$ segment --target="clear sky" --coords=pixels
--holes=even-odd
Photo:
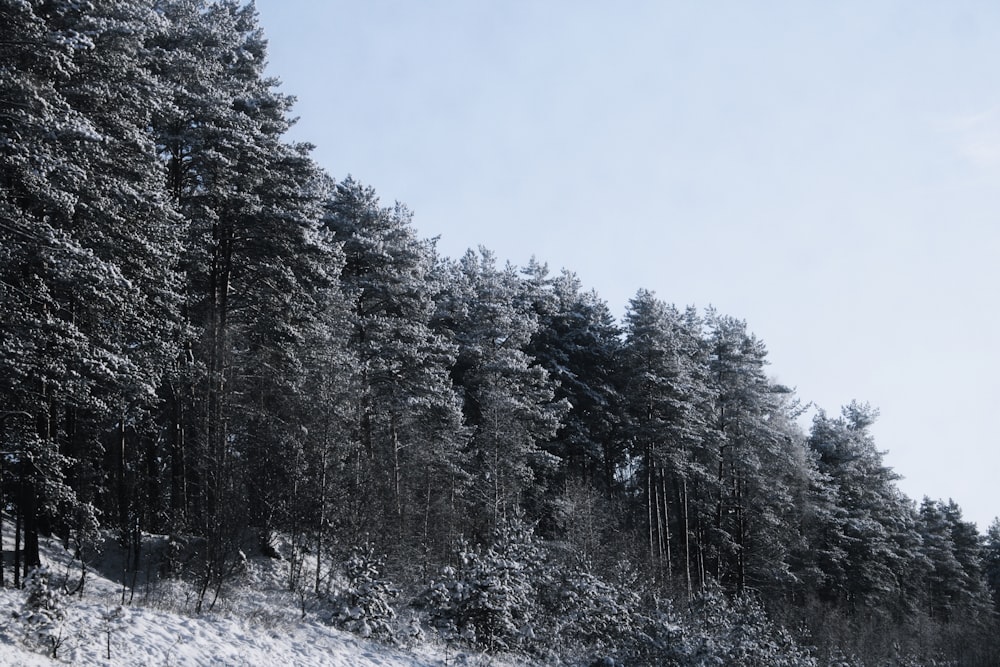
[[[1000,511],[1000,356],[996,347],[1000,330],[1000,3],[923,0],[822,2],[513,0],[256,0],[270,47],[270,71],[298,101],[293,139],[314,142],[316,159],[337,179],[349,174],[375,188],[387,205],[398,199],[414,210],[416,229],[452,258],[481,244],[521,266],[533,255],[556,271],[566,267],[602,296],[619,316],[638,288],[651,289],[668,302],[709,306],[742,319],[769,346],[772,375],[833,415],[852,398],[869,402],[882,411],[873,433],[909,497],[954,498],[983,531]]]

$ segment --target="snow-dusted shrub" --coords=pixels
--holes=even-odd
[[[726,664],[737,664],[752,667],[814,667],[816,662],[809,652],[800,647],[788,631],[771,620],[762,606],[751,596],[728,597],[720,591],[711,589],[694,598],[690,623],[694,631],[688,643],[692,649],[692,658],[703,659],[694,664],[710,664],[720,659]]]
[[[397,598],[400,592],[386,581],[379,578],[383,563],[375,557],[373,548],[369,544],[355,550],[345,564],[347,588],[335,598],[336,612],[333,620],[337,626],[366,638],[371,638],[391,642],[396,640],[392,622],[396,615],[391,603],[391,599]]]
[[[464,623],[461,617],[461,611],[469,586],[464,575],[466,567],[466,548],[461,548],[460,555],[462,566],[457,570],[450,566],[442,567],[438,578],[431,581],[427,589],[417,596],[413,603],[416,608],[427,610],[430,627],[440,636],[447,641],[453,641],[462,636]],[[473,639],[474,630],[471,636],[466,639]]]
[[[67,614],[66,604],[63,594],[51,586],[51,574],[48,566],[41,566],[32,570],[25,579],[25,600],[16,617],[22,625],[26,643],[34,648],[43,649],[54,658],[58,658],[58,651],[65,640],[65,629],[64,624]]]
[[[581,564],[558,573],[553,579],[548,588],[546,615],[550,618],[551,632],[547,634],[566,647],[585,647],[592,652],[613,652],[634,639],[642,621],[639,596],[633,591],[626,590],[605,581],[590,572],[588,568]]]
[[[535,637],[539,583],[544,574],[544,553],[535,541],[531,528],[518,521],[512,521],[498,529],[494,544],[487,548],[474,548],[465,542],[460,543],[457,568],[444,567],[440,575],[418,598],[415,604],[428,611],[431,626],[446,640],[460,639],[471,645],[491,651],[511,649],[518,645],[530,645]]]
[[[104,636],[105,652],[105,658],[110,661],[112,658],[112,650],[113,638],[117,633],[122,632],[128,627],[129,617],[129,613],[123,605],[119,604],[112,604],[109,600],[100,616],[101,626],[101,632]]]
[[[694,597],[687,612],[682,614],[665,607],[649,616],[649,621],[640,634],[629,664],[698,667],[737,665],[744,667],[816,667],[817,663],[807,650],[798,645],[788,631],[772,622],[759,602],[748,596],[729,598],[722,591],[712,588]]]

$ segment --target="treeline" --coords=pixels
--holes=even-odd
[[[955,503],[925,499],[919,506],[902,494],[869,433],[877,411],[854,402],[835,417],[819,411],[806,434],[797,424],[804,411],[793,391],[767,376],[767,350],[742,321],[711,310],[680,309],[640,289],[621,323],[572,273],[550,274],[544,265],[502,266],[485,248],[448,259],[415,233],[404,205],[383,206],[373,190],[350,178],[335,182],[311,161],[308,146],[285,142],[292,100],[264,75],[266,44],[252,6],[206,0],[0,0],[0,433],[3,442],[2,507],[15,524],[13,564],[0,572],[14,586],[39,562],[39,534],[58,535],[84,555],[102,528],[113,529],[137,566],[146,532],[198,539],[197,577],[203,595],[222,584],[251,535],[262,552],[288,559],[299,583],[320,591],[324,572],[303,572],[303,554],[346,553],[355,545],[372,545],[402,577],[453,560],[463,543],[498,549],[496,536],[523,526],[595,582],[629,581],[650,606],[717,590],[756,601],[821,655],[876,660],[911,653],[982,664],[997,659],[996,613],[1000,606],[1000,522],[981,537]],[[278,535],[292,541],[279,555]]]

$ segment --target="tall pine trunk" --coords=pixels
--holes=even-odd
[[[670,582],[673,578],[672,560],[671,536],[669,522],[670,518],[667,488],[667,475],[661,472],[660,477],[660,490],[662,510],[662,531],[661,542],[665,547],[664,559],[666,563],[667,577]]]
[[[687,593],[690,598],[692,594],[691,555],[690,534],[689,507],[687,481],[686,474],[681,479],[681,485],[680,489],[681,497],[681,508],[683,515],[684,545],[685,574]]]

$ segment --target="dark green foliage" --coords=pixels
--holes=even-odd
[[[0,305],[5,315],[0,323],[0,411],[24,417],[4,419],[12,450],[8,468],[17,476],[15,512],[23,522],[26,567],[38,565],[37,531],[57,528],[65,537],[92,522],[94,504],[117,505],[111,516],[129,514],[126,472],[145,448],[137,439],[149,433],[149,415],[166,358],[173,354],[169,332],[176,326],[175,219],[167,203],[150,128],[150,109],[161,104],[160,90],[143,66],[151,9],[147,3],[107,2],[88,8],[72,2],[2,3],[0,45],[4,64],[0,78],[0,179]],[[117,466],[110,471],[123,493],[106,494],[99,486],[108,453]]]
[[[836,492],[836,513],[813,517],[823,523],[811,542],[822,556],[823,581],[817,591],[820,596],[854,611],[878,609],[887,613],[906,612],[905,606],[913,603],[915,591],[907,591],[908,573],[920,572],[927,565],[920,550],[921,540],[915,526],[912,507],[895,486],[896,475],[882,463],[882,455],[876,450],[868,430],[878,414],[868,406],[856,404],[845,407],[842,418],[831,420],[822,412],[815,417],[809,443],[818,456],[818,472],[829,480],[825,483]]]
[[[568,403],[569,410],[563,417],[556,435],[544,447],[561,461],[548,483],[557,486],[570,481],[580,480],[603,490],[607,496],[616,490],[615,472],[623,463],[622,452],[615,445],[621,415],[618,366],[622,335],[606,304],[594,292],[583,292],[579,279],[566,270],[557,276],[548,276],[547,267],[533,263],[525,270],[527,295],[537,316],[537,326],[526,348],[527,353],[547,372],[555,390],[554,399]]]
[[[807,650],[800,647],[789,631],[774,624],[760,603],[746,595],[730,599],[720,591],[709,589],[694,598],[685,619],[689,632],[680,640],[682,655],[679,664],[711,664],[744,665],[748,667],[811,667],[817,664]]]
[[[707,347],[703,337],[701,320],[692,308],[683,313],[641,289],[629,304],[626,316],[626,338],[620,366],[624,423],[621,434],[636,468],[626,481],[636,503],[635,511],[642,520],[649,562],[658,579],[673,579],[675,571],[680,575],[689,594],[706,580],[706,542],[700,539],[714,522],[720,481],[715,472],[720,469],[718,435],[712,430],[712,390],[709,384]]]

